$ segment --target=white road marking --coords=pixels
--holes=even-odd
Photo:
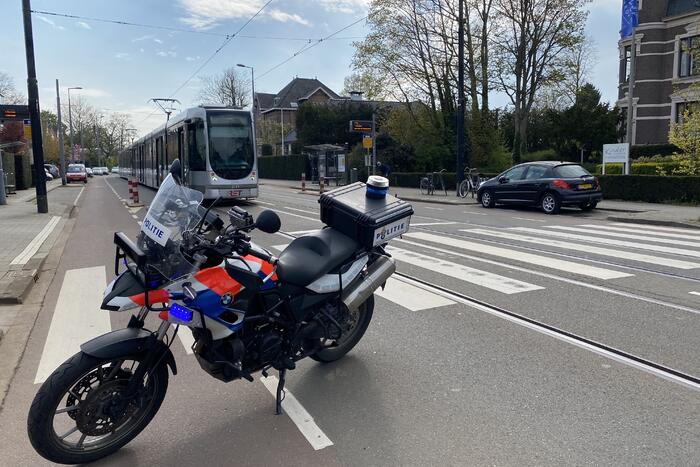
[[[695,314],[700,314],[700,310],[655,299],[627,292],[572,279],[567,278],[544,272],[529,269],[513,265],[504,265],[502,261],[495,261],[464,254],[407,240],[396,240],[402,243],[458,257],[465,258],[471,261],[475,261],[501,267],[507,267],[508,269],[522,272],[531,275],[539,276],[573,285],[579,286],[649,303]]]
[[[690,292],[688,293],[690,294],[700,296],[700,292],[692,291]]]
[[[39,364],[34,382],[36,384],[41,383],[60,365],[79,350],[81,344],[111,330],[110,317],[109,312],[100,309],[103,297],[103,291],[106,285],[106,273],[105,266],[68,270],[65,274]]]
[[[613,223],[613,225],[628,228],[632,226],[637,226],[641,229],[646,230],[660,231],[667,232],[683,234],[693,234],[700,235],[700,229],[683,228],[649,225],[645,224],[643,225],[627,223]]]
[[[485,213],[481,213],[470,211],[463,211],[464,214],[476,215],[480,215],[484,216],[488,215]]]
[[[580,226],[592,229],[597,229],[606,231],[625,232],[636,234],[643,234],[651,236],[659,236],[664,237],[686,239],[700,241],[700,235],[680,234],[658,231],[652,231],[642,228],[633,228],[613,227],[605,225],[588,224],[580,225]]]
[[[517,234],[509,232],[485,230],[486,229],[462,229],[462,231],[475,234],[507,239],[523,242],[532,243],[542,246],[546,246],[606,256],[635,261],[648,263],[680,269],[693,269],[700,268],[700,263],[695,263],[687,261],[673,259],[656,256],[599,247],[592,245],[580,244],[556,240]]]
[[[76,197],[76,198],[73,203],[73,206],[77,206],[77,205],[82,194],[85,189],[85,186],[83,186]]]
[[[595,231],[589,228],[562,226],[548,226],[551,228],[573,232],[577,232],[603,236],[616,238],[620,238],[632,240],[641,240],[651,242],[668,244],[689,246],[691,247],[700,248],[700,238],[696,239],[696,241],[691,241],[676,239],[663,238],[626,233],[605,231]]]
[[[21,252],[11,261],[10,265],[25,265],[39,249],[53,231],[61,219],[60,216],[53,216],[44,227],[25,248],[22,252]]]
[[[597,354],[623,364],[690,388],[696,390],[700,390],[700,385],[658,369],[654,367],[592,345],[574,338],[548,329],[507,314],[500,313],[490,308],[465,299],[454,294],[449,293],[407,278],[402,277],[401,280],[414,285],[427,291],[442,295],[446,298],[452,299],[467,306],[548,336],[583,349]]]
[[[452,237],[441,236],[420,232],[416,233],[403,234],[408,237],[428,241],[469,251],[480,252],[484,254],[515,260],[562,271],[573,274],[582,275],[604,280],[633,276],[634,275],[618,271],[591,266],[582,262],[576,262],[561,260],[555,258],[527,253],[512,249],[501,248],[469,241],[457,239]]]
[[[630,242],[599,237],[593,237],[586,235],[580,235],[561,232],[557,232],[520,227],[515,227],[508,230],[529,233],[551,236],[568,240],[577,240],[596,244],[600,244],[630,248],[634,250],[644,250],[690,257],[700,258],[700,251],[695,251],[647,244],[635,242]]]
[[[312,211],[295,208],[289,207],[290,206],[285,206],[284,209],[300,212],[313,215],[319,215],[319,212]]]
[[[545,289],[543,287],[474,268],[451,262],[442,259],[389,246],[388,250],[395,259],[441,274],[450,276],[456,279],[493,290],[506,294],[512,294]]]
[[[317,425],[312,417],[289,390],[285,389],[284,401],[282,403],[283,412],[287,414],[310,444],[314,450],[319,450],[333,445],[333,443]],[[261,376],[260,380],[270,393],[275,397],[278,380],[275,376],[269,376],[266,378]]]
[[[308,220],[317,222],[321,223],[320,219],[318,218],[313,218],[283,211],[279,210],[275,210],[275,212],[279,214],[283,214]]]
[[[127,208],[132,215],[137,213],[143,208],[139,206],[140,207],[129,207]]]
[[[140,227],[142,225],[142,221],[137,221],[137,223]]]
[[[420,223],[411,223],[410,225],[411,227],[426,226],[450,225],[458,224],[458,222],[451,222],[447,221],[445,222],[440,222]]]
[[[445,209],[443,208],[429,207],[425,206],[422,208],[430,210],[442,211]]]
[[[275,245],[270,248],[277,250],[278,251],[282,251],[290,244],[281,244],[279,245]]]
[[[125,202],[125,199],[122,198],[113,187],[105,178],[104,180],[107,185],[115,195],[120,201]]]
[[[376,295],[393,302],[411,311],[418,311],[440,307],[455,304],[455,302],[433,293],[423,290],[392,277],[388,279],[384,291],[380,288],[375,291]]]
[[[134,219],[138,219],[139,218],[135,215],[133,214],[130,216]]]
[[[528,221],[544,223],[548,221],[537,219],[526,218],[520,217],[512,217],[512,219],[515,219]]]
[[[194,354],[191,348],[195,341],[191,330],[189,327],[181,325],[178,330],[178,337],[182,344],[185,350],[188,355]]]
[[[267,202],[262,201],[256,198],[255,203],[257,203],[273,207],[276,206],[275,204]]]
[[[313,232],[317,232],[318,230],[319,229],[314,229],[312,230],[307,230],[288,232],[288,233],[295,236],[300,236],[308,234]]]

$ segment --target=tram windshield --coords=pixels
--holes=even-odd
[[[219,176],[225,179],[234,180],[244,178],[251,173],[254,163],[254,154],[252,130],[250,115],[237,113],[211,111],[207,112],[209,140],[209,159],[212,170]]]

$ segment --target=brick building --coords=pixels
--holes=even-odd
[[[700,100],[700,87],[696,90],[691,84],[700,82],[700,4],[700,0],[638,0],[638,13],[639,23],[635,34],[636,54],[635,85],[633,104],[633,129],[632,144],[667,144],[670,122],[678,121],[686,106]],[[626,114],[627,104],[631,36],[619,41],[620,64],[619,73],[619,91],[617,104]]]

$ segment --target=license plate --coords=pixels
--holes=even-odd
[[[241,192],[241,190],[229,190],[229,196],[232,197],[236,197],[240,196]]]
[[[579,190],[593,189],[592,188],[592,184],[580,184],[579,186]]]

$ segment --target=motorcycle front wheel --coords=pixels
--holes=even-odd
[[[168,371],[165,363],[145,375],[134,397],[126,398],[124,394],[131,376],[146,357],[142,354],[109,359],[101,359],[79,352],[64,363],[44,382],[35,397],[30,409],[28,419],[28,434],[32,445],[41,456],[53,462],[65,464],[76,464],[92,462],[112,454],[132,440],[148,425],[162,404],[168,385]]]
[[[360,341],[367,329],[372,318],[374,305],[374,297],[372,294],[358,309],[351,313],[351,320],[352,324],[351,328],[336,341],[334,346],[325,348],[310,356],[313,360],[326,363],[335,361],[341,358],[351,350]],[[328,345],[322,341],[322,345]]]

